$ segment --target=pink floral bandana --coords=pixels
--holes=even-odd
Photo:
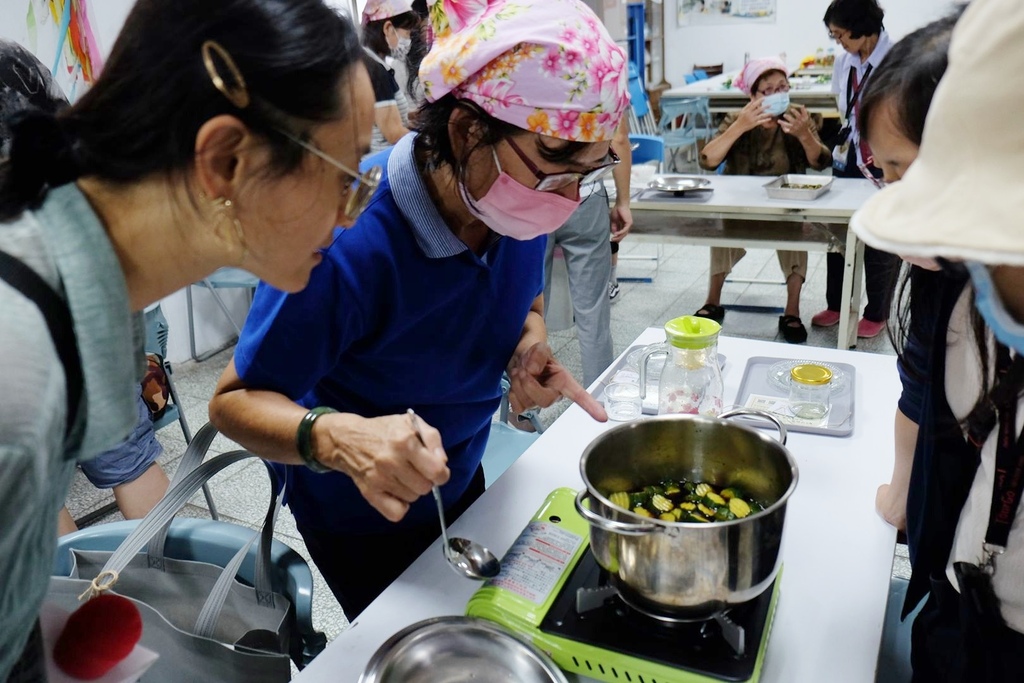
[[[384,20],[405,13],[413,11],[412,0],[368,0],[362,14],[362,24],[366,24],[371,21]]]
[[[420,66],[420,78],[428,101],[434,102],[449,93],[474,102],[497,119],[527,130],[566,140],[590,142],[611,139],[629,102],[626,57],[591,10],[581,0],[430,0],[429,14],[434,33],[434,44]]]
[[[766,57],[752,60],[746,64],[733,81],[733,85],[748,95],[750,95],[753,87],[761,76],[767,72],[776,70],[788,75],[788,70],[785,64],[778,57]]]

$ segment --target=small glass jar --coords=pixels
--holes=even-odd
[[[604,401],[607,414],[609,419],[615,421],[630,421],[639,418],[642,412],[642,399],[639,385],[631,382],[622,382],[616,381],[607,385],[604,390]]]
[[[819,420],[827,416],[830,410],[830,400],[832,373],[827,367],[815,364],[802,364],[794,366],[791,370],[791,377],[789,399],[790,410],[796,417],[813,420]]]

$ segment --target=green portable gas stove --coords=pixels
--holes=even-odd
[[[704,683],[712,681],[758,681],[778,596],[779,577],[760,597],[730,610],[727,615],[699,622],[675,622],[628,607],[616,594],[608,576],[589,552],[589,525],[574,508],[575,491],[563,487],[552,492],[502,560],[501,573],[478,590],[468,602],[467,614],[495,621],[530,638],[564,670],[609,683]]]

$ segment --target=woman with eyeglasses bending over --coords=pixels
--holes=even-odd
[[[833,71],[832,84],[844,125],[834,142],[833,154],[833,176],[863,179],[864,168],[872,177],[880,177],[881,173],[872,163],[870,151],[858,128],[860,98],[871,78],[892,45],[883,25],[884,12],[876,0],[833,0],[825,12],[823,20],[830,38],[844,49],[836,59]],[[884,330],[889,311],[892,276],[899,266],[895,256],[866,245],[864,255],[866,306],[857,328],[857,337],[874,338]],[[826,288],[826,308],[812,317],[812,325],[829,328],[840,323],[843,275],[845,266],[843,254],[829,252],[826,256],[827,275]]]
[[[809,168],[820,170],[828,168],[832,160],[831,154],[818,135],[821,124],[820,116],[809,114],[804,106],[790,104],[787,67],[777,56],[748,61],[735,80],[735,85],[750,97],[750,101],[740,112],[727,115],[720,125],[716,135],[701,152],[699,163],[704,169],[713,170],[724,162],[727,175],[762,175],[803,174]],[[807,252],[780,251],[776,254],[786,282],[787,299],[783,315],[779,317],[778,330],[788,343],[803,343],[807,338],[807,330],[800,318],[800,294],[806,277],[808,258]],[[721,304],[722,288],[731,269],[746,253],[742,248],[711,247],[709,287],[705,303],[695,314],[722,323],[726,310]]]
[[[352,619],[440,535],[431,487],[438,484],[449,521],[466,509],[485,489],[481,463],[493,416],[499,405],[503,372],[511,377],[510,408],[517,413],[567,397],[603,422],[605,411],[556,360],[546,342],[543,295],[546,236],[561,226],[580,204],[579,186],[617,161],[609,146],[628,102],[625,54],[581,0],[492,0],[471,5],[439,0],[429,10],[436,40],[419,70],[427,102],[419,111],[418,132],[366,161],[385,168],[380,187],[354,229],[340,234],[304,291],[292,295],[261,284],[232,362],[222,376],[211,404],[211,418],[228,436],[285,468],[287,498],[309,552],[348,616]],[[409,426],[421,425],[422,442]]]
[[[863,94],[859,132],[869,145],[878,168],[882,173],[881,184],[898,182],[916,160],[924,131],[925,121],[936,87],[946,71],[950,37],[961,10],[915,31],[899,41],[885,58]],[[928,356],[936,340],[934,326],[937,312],[938,293],[946,289],[961,290],[966,282],[966,276],[955,277],[941,271],[933,259],[907,257],[894,286],[896,307],[888,326],[890,336],[899,356],[897,364],[904,387],[895,418],[895,459],[891,483],[881,485],[876,495],[876,509],[885,520],[901,531],[906,529],[908,491],[921,411],[923,385],[930,381],[927,368]]]
[[[354,27],[319,0],[240,0],[215,4],[197,0],[139,0],[128,16],[100,77],[79,102],[57,114],[30,109],[7,121],[12,137],[9,157],[0,162],[0,441],[0,681],[44,680],[37,616],[53,564],[57,518],[77,462],[87,460],[125,438],[136,422],[135,400],[144,367],[141,309],[223,266],[240,266],[285,292],[302,290],[332,239],[335,225],[350,225],[373,180],[371,173],[354,186],[358,161],[368,148],[374,100]]]

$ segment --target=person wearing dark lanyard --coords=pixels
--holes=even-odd
[[[928,358],[920,424],[907,501],[907,532],[910,539],[912,574],[903,611],[904,617],[928,596],[912,627],[913,681],[1020,681],[1024,672],[1024,530],[1019,502],[1024,489],[1024,283],[1024,233],[1019,229],[1024,200],[1018,190],[1024,134],[1014,114],[1024,102],[1020,91],[1002,91],[996,86],[1006,74],[1024,70],[1024,45],[1018,39],[1024,28],[1024,6],[1017,0],[976,0],[968,6],[953,32],[947,69],[929,110],[925,135],[912,171],[868,200],[851,220],[851,227],[868,245],[917,258],[944,257],[942,267],[970,280],[966,291],[939,285],[931,292],[940,310]],[[974,154],[983,140],[1000,140],[982,160]]]
[[[838,43],[845,52],[836,59],[832,80],[834,92],[838,95],[844,115],[844,127],[835,141],[833,152],[833,176],[863,179],[865,171],[871,177],[881,177],[881,172],[873,165],[870,151],[857,130],[859,99],[871,74],[888,52],[892,44],[883,26],[884,12],[875,0],[833,0],[825,12],[824,19],[830,39]],[[899,261],[897,257],[866,246],[864,255],[865,287],[868,301],[857,327],[857,336],[861,338],[875,337],[883,331],[888,315],[892,277]],[[812,326],[830,327],[840,323],[843,278],[845,267],[844,256],[839,253],[827,253],[826,308],[812,317]]]

